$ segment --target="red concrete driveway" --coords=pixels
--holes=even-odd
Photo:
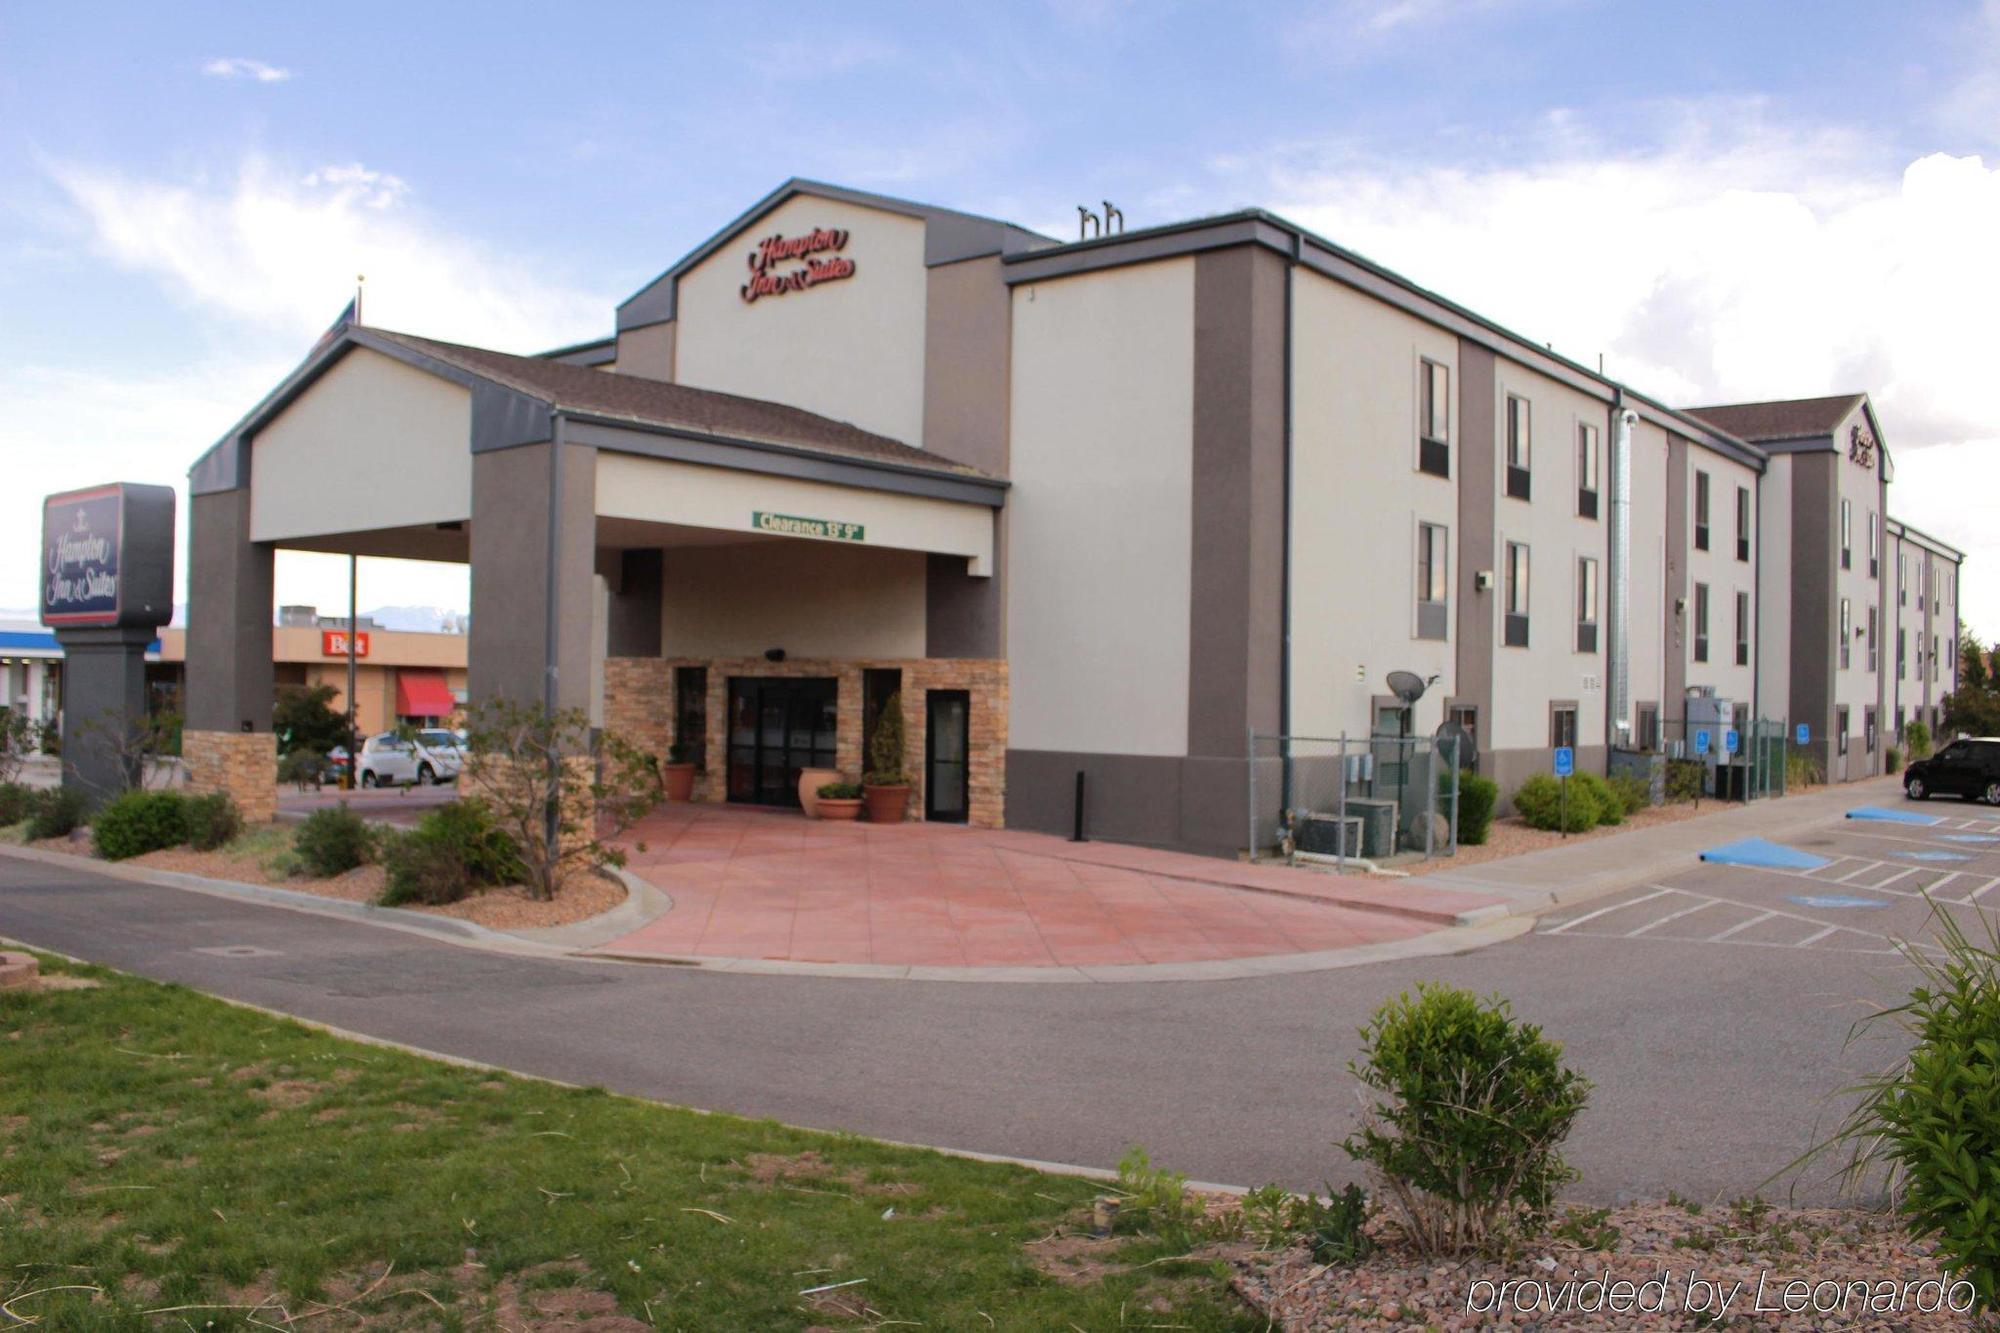
[[[1313,953],[1402,940],[1440,929],[1460,913],[1497,901],[1475,895],[1099,843],[1075,844],[1047,835],[914,823],[890,825],[812,821],[793,813],[711,806],[669,806],[655,813],[625,836],[630,871],[671,895],[673,910],[600,949],[625,956],[935,967],[1088,967],[1198,962]]]

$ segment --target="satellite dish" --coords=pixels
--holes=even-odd
[[[1389,672],[1387,676],[1388,687],[1404,705],[1412,705],[1422,697],[1428,688],[1423,677],[1411,672],[1398,670]]]
[[[1447,720],[1439,726],[1434,735],[1434,742],[1439,754],[1450,758],[1462,769],[1478,770],[1478,759],[1474,738],[1470,730],[1457,720]]]

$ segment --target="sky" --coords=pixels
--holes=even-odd
[[[2000,637],[2000,331],[2000,0],[1780,3],[1770,0],[1334,0],[1323,4],[1116,0],[969,5],[848,3],[833,9],[660,4],[425,6],[0,5],[0,535],[0,606],[31,607],[40,496],[113,478],[183,485],[188,465],[299,361],[365,277],[368,323],[525,353],[610,334],[613,307],[775,185],[795,174],[1010,219],[1060,237],[1074,234],[1076,203],[1115,200],[1133,228],[1251,205],[1267,207],[1527,335],[1676,405],[1864,390],[1873,395],[1895,463],[1891,512],[1967,551],[1965,618],[1984,638]],[[466,572],[454,566],[363,561],[360,602],[467,607]],[[282,553],[279,599],[345,609],[344,560]]]

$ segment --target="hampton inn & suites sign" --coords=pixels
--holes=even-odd
[[[765,237],[746,255],[750,276],[739,292],[744,303],[752,303],[765,296],[775,296],[805,290],[823,283],[852,277],[856,270],[855,261],[841,254],[848,244],[849,232],[843,229],[816,228],[811,232],[789,237],[780,233]]]

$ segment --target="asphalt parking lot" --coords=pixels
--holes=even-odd
[[[1777,845],[1791,856],[1762,856],[1754,847],[1746,860],[1791,861],[1787,864],[1740,864],[1708,861],[1663,865],[1658,878],[1618,894],[1547,915],[1536,932],[1550,937],[1668,942],[1732,949],[1797,950],[1847,954],[1893,955],[1898,939],[1922,941],[1933,935],[1932,906],[1953,915],[1976,939],[2000,920],[2000,809],[1943,799],[1916,803],[1900,796],[1854,801],[1855,809],[1880,811],[1885,817],[1835,819]]]

